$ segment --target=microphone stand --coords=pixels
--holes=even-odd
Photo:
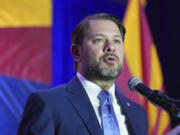
[[[177,100],[170,98],[162,92],[161,92],[157,90],[153,90],[151,94],[151,100],[154,102],[151,102],[157,106],[161,106],[160,107],[165,110],[171,115],[175,117],[180,118],[180,107],[179,109],[180,104],[180,100]]]

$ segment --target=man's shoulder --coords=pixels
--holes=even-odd
[[[46,101],[51,100],[49,101],[53,100],[51,101],[58,100],[62,100],[67,97],[68,91],[69,90],[73,89],[79,85],[79,84],[76,77],[73,78],[73,79],[68,82],[64,84],[59,85],[48,89],[45,89],[39,90],[30,94],[30,97],[35,97],[39,98],[43,100],[48,100]]]
[[[50,95],[48,94],[52,95],[50,94],[54,95],[55,93],[55,95],[59,93],[64,93],[67,87],[68,83],[64,84],[62,84],[51,88],[47,90],[38,91],[43,94],[44,94],[48,93],[46,94]]]
[[[67,86],[67,84],[62,84],[64,85],[60,85],[52,88],[46,89],[42,89],[31,93],[28,98],[29,101],[33,101],[34,99],[34,101],[49,102],[54,102],[54,101],[63,99],[65,96],[65,92],[66,94],[65,90]]]
[[[32,94],[36,94],[44,96],[48,95],[48,96],[52,95],[56,95],[58,93],[64,93],[65,90],[67,86],[67,84],[62,84],[54,87],[52,87],[48,89],[41,89],[32,93]]]

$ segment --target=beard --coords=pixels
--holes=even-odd
[[[106,55],[101,57],[100,58],[98,62],[92,62],[91,64],[87,63],[86,66],[86,68],[85,73],[88,78],[91,79],[105,80],[113,80],[117,78],[120,74],[122,70],[123,66],[123,61],[121,64],[119,58],[117,56],[113,55],[111,55],[111,56],[115,56],[117,61],[117,68],[116,66],[115,68],[113,63],[104,63],[108,66],[104,67],[102,67],[103,59],[107,56],[108,56],[110,55]]]

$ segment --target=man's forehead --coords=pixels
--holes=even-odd
[[[118,27],[116,23],[114,21],[106,19],[93,19],[89,20],[89,22],[90,26],[92,23],[92,25],[97,24],[106,23],[107,24],[108,23],[110,25],[116,25]]]
[[[101,19],[98,19],[94,20],[90,20],[89,23],[89,29],[92,30],[100,30],[98,29],[107,30],[105,29],[110,30],[115,30],[120,32],[120,31],[116,23],[110,20]]]
[[[100,19],[96,20],[90,20],[89,23],[89,27],[88,34],[90,34],[92,36],[99,36],[108,35],[112,35],[116,37],[122,37],[121,33],[117,25],[117,24],[110,20]]]

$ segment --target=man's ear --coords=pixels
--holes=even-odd
[[[71,52],[74,59],[74,61],[79,62],[80,62],[80,46],[73,43],[71,46]]]

